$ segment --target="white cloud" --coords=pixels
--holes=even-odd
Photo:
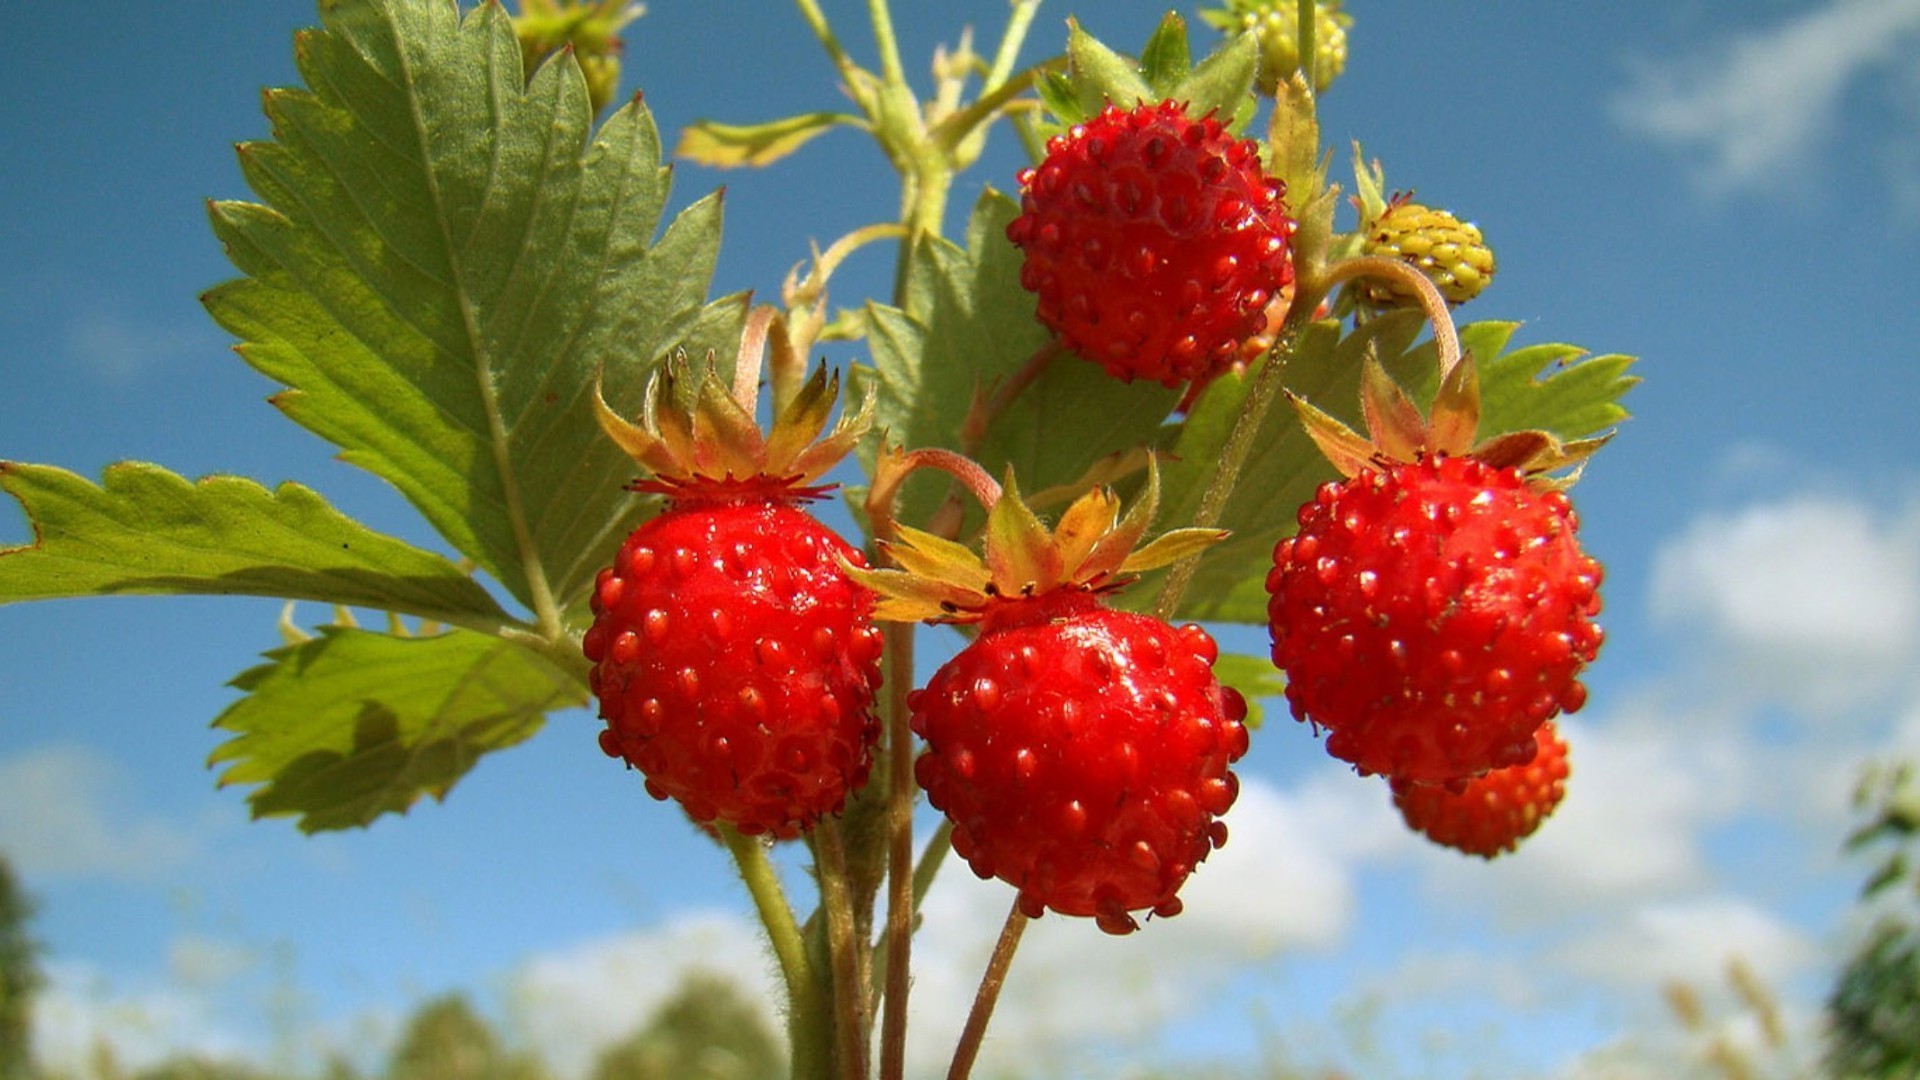
[[[1817,948],[1799,931],[1747,899],[1734,896],[1711,896],[1640,905],[1624,920],[1607,925],[1588,936],[1569,942],[1559,952],[1558,960],[1572,970],[1632,992],[1643,992],[1672,981],[1699,986],[1720,986],[1735,961],[1745,964],[1767,986],[1781,986],[1817,956]]]
[[[1742,685],[1824,706],[1887,688],[1888,680],[1906,675],[1920,641],[1920,523],[1911,511],[1896,520],[1883,520],[1858,501],[1809,495],[1702,518],[1659,551],[1654,568],[1652,608],[1655,618],[1710,634],[1707,644],[1722,651]]]
[[[1572,718],[1560,721],[1571,768],[1566,797],[1551,817],[1513,853],[1488,862],[1426,844],[1419,861],[1435,894],[1458,906],[1494,913],[1508,929],[1535,928],[1544,922],[1569,923],[1584,913],[1605,912],[1638,898],[1683,895],[1711,878],[1712,866],[1704,843],[1711,828],[1744,810],[1761,794],[1755,781],[1752,750],[1742,735],[1699,729],[1682,716],[1670,716],[1646,705],[1598,725]]]
[[[1089,920],[1050,915],[1028,925],[989,1030],[980,1071],[1032,1072],[1040,1061],[1082,1062],[1093,1047],[1115,1052],[1155,1042],[1168,1022],[1202,1009],[1210,991],[1291,949],[1334,949],[1346,939],[1355,902],[1354,864],[1379,850],[1371,841],[1350,845],[1330,821],[1361,822],[1361,833],[1383,834],[1375,785],[1344,775],[1345,787],[1312,783],[1300,794],[1284,793],[1258,780],[1248,780],[1228,817],[1230,841],[1202,864],[1180,893],[1186,909],[1176,918],[1150,920],[1133,935],[1116,938],[1102,933]],[[1014,893],[1001,882],[976,880],[958,860],[944,870],[925,902],[925,923],[915,942],[909,1053],[915,1075],[936,1073],[946,1062]]]
[[[110,382],[125,382],[191,351],[199,341],[197,335],[180,327],[166,328],[135,324],[116,312],[110,310],[90,313],[69,323],[65,348],[69,356],[99,377]]]
[[[0,846],[23,876],[105,877],[126,880],[145,880],[182,866],[199,854],[199,843],[192,831],[163,820],[138,817],[117,794],[127,784],[123,768],[91,750],[73,746],[52,746],[0,761]]]
[[[1897,63],[1912,66],[1916,34],[1920,32],[1920,0],[1832,0],[1776,27],[1745,33],[1706,49],[1705,59],[1696,54],[1642,67],[1614,105],[1615,119],[1624,126],[1660,141],[1703,152],[1696,177],[1710,192],[1760,184],[1779,188],[1820,149],[1822,140],[1841,127],[1844,95],[1859,80]]]
[[[736,915],[709,911],[683,913],[653,929],[595,940],[533,958],[507,977],[504,996],[517,1033],[561,1077],[586,1076],[599,1050],[630,1033],[677,989],[686,975],[699,971],[727,979],[746,996],[770,1003],[778,999],[773,968],[759,924]],[[769,1004],[769,1028],[780,1031]]]
[[[175,1055],[190,1054],[211,1059],[262,1060],[261,1047],[229,1026],[208,994],[176,985],[122,985],[104,971],[87,963],[54,959],[42,964],[48,982],[34,1002],[34,1047],[36,1057],[49,1074],[91,1075],[96,1048],[109,1045],[118,1064],[132,1070],[150,1067]]]

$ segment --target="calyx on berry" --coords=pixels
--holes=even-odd
[[[827,423],[839,394],[839,376],[820,365],[774,420],[771,429],[763,433],[754,415],[759,367],[758,348],[743,348],[733,388],[722,382],[711,357],[696,365],[682,351],[665,361],[649,384],[638,422],[627,420],[606,403],[596,386],[594,401],[596,417],[605,433],[652,476],[633,485],[634,489],[671,495],[730,489],[755,491],[788,490],[805,498],[819,490],[809,487],[845,457],[872,426],[876,404],[871,384],[857,409],[844,410],[829,431]]]
[[[1141,546],[1158,506],[1158,475],[1150,459],[1146,491],[1122,517],[1118,495],[1105,486],[1090,490],[1072,503],[1050,530],[1021,498],[1010,469],[1004,491],[989,510],[983,556],[955,541],[908,526],[897,526],[895,538],[880,545],[899,569],[850,569],[853,577],[880,595],[874,618],[883,620],[975,623],[1013,602],[1060,591],[1100,594],[1122,588],[1142,572],[1157,569],[1200,552],[1228,535],[1220,529],[1176,528]]]

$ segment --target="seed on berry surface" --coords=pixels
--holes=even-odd
[[[629,629],[618,633],[615,637],[610,650],[611,658],[616,665],[628,665],[636,662],[640,657],[642,649],[640,636]]]

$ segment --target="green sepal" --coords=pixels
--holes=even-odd
[[[1298,224],[1293,240],[1293,259],[1299,279],[1311,282],[1330,261],[1339,188],[1328,185],[1327,177],[1332,152],[1322,150],[1316,100],[1298,76],[1276,85],[1275,106],[1268,122],[1266,159],[1268,172],[1285,183],[1288,209]]]
[[[703,120],[694,123],[684,130],[674,152],[676,156],[713,168],[764,167],[790,155],[815,138],[839,126],[870,129],[866,121],[848,113],[814,112],[757,124],[735,125]]]
[[[214,476],[191,482],[157,465],[129,461],[109,466],[98,486],[64,468],[0,461],[0,486],[20,501],[35,535],[32,544],[0,550],[0,603],[93,595],[178,594],[273,596],[398,611],[453,624],[495,629],[513,621],[482,586],[448,559],[372,530],[340,513],[310,488],[290,482],[271,490],[243,477]]]
[[[1128,109],[1142,102],[1152,103],[1160,100],[1133,60],[1115,51],[1084,30],[1077,19],[1070,18],[1067,54],[1069,59],[1068,78],[1073,87],[1077,113],[1057,117],[1066,125],[1086,121],[1096,115],[1109,103]]]
[[[1139,67],[1139,75],[1155,93],[1163,97],[1186,78],[1192,70],[1192,56],[1185,23],[1178,13],[1170,11],[1165,14],[1141,51]]]
[[[582,682],[541,654],[494,636],[458,630],[418,638],[331,626],[316,637],[268,652],[269,662],[241,674],[230,684],[247,694],[217,717],[214,726],[234,736],[213,751],[208,764],[220,768],[219,785],[259,785],[247,798],[255,817],[294,815],[306,833],[368,825],[382,814],[404,812],[425,794],[441,800],[482,755],[520,743],[539,730],[548,711],[585,704]]]
[[[1245,34],[1228,39],[1218,48],[1202,59],[1181,82],[1169,88],[1165,97],[1187,103],[1189,115],[1205,115],[1211,111],[1230,132],[1238,133],[1243,130],[1257,107],[1254,84],[1258,69],[1258,45],[1253,35]]]
[[[1136,61],[1117,52],[1086,32],[1076,20],[1069,20],[1068,74],[1056,80],[1043,80],[1041,99],[1064,128],[1094,117],[1109,103],[1124,109],[1170,100],[1182,102],[1193,117],[1213,114],[1230,131],[1239,132],[1252,117],[1257,101],[1252,91],[1258,68],[1258,45],[1252,34],[1231,38],[1195,66],[1183,18],[1171,11],[1163,18]]]
[[[1357,140],[1352,143],[1352,163],[1355,180],[1355,200],[1360,222],[1359,230],[1363,233],[1387,211],[1389,201],[1385,185],[1383,168],[1377,158],[1370,163],[1364,158],[1360,144]]]
[[[1014,474],[1009,467],[1002,485],[1002,494],[988,513],[984,547],[985,562],[992,578],[1002,592],[1013,593],[1033,590],[1061,580],[1064,569],[1052,544],[1052,534],[1020,496]]]

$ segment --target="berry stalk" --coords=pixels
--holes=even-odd
[[[842,1074],[851,1077],[867,1077],[868,1032],[865,1007],[866,987],[858,946],[846,851],[837,819],[815,830],[813,836],[832,978],[832,1007],[837,1055]]]
[[[1198,528],[1212,528],[1219,520],[1283,383],[1286,360],[1299,327],[1319,307],[1320,300],[1345,281],[1364,276],[1386,277],[1402,283],[1417,293],[1433,330],[1442,382],[1461,361],[1461,348],[1448,303],[1431,280],[1403,261],[1377,256],[1363,256],[1343,260],[1326,268],[1323,275],[1312,275],[1307,267],[1298,267],[1297,292],[1265,361],[1257,373],[1229,435],[1220,460],[1190,524]],[[1185,560],[1171,568],[1153,609],[1154,617],[1171,621],[1197,568],[1197,560]]]
[[[910,948],[919,895],[915,888],[912,825],[915,796],[910,711],[907,701],[913,682],[915,625],[889,622],[884,629],[888,666],[885,707],[886,751],[888,758],[888,833],[887,922],[880,950],[884,964],[884,1009],[882,1017],[880,1074],[883,1080],[899,1080],[904,1074],[908,995],[910,986]]]
[[[991,955],[958,1043],[947,1080],[967,1080],[980,1050],[986,1029],[1029,917],[1021,911],[1020,900],[1016,898]]]
[[[830,1030],[824,1001],[798,924],[761,839],[744,836],[726,822],[714,822],[715,829],[733,857],[741,880],[753,901],[781,971],[788,997],[788,1024],[792,1073],[797,1077],[831,1075],[832,1045],[821,1037]]]

